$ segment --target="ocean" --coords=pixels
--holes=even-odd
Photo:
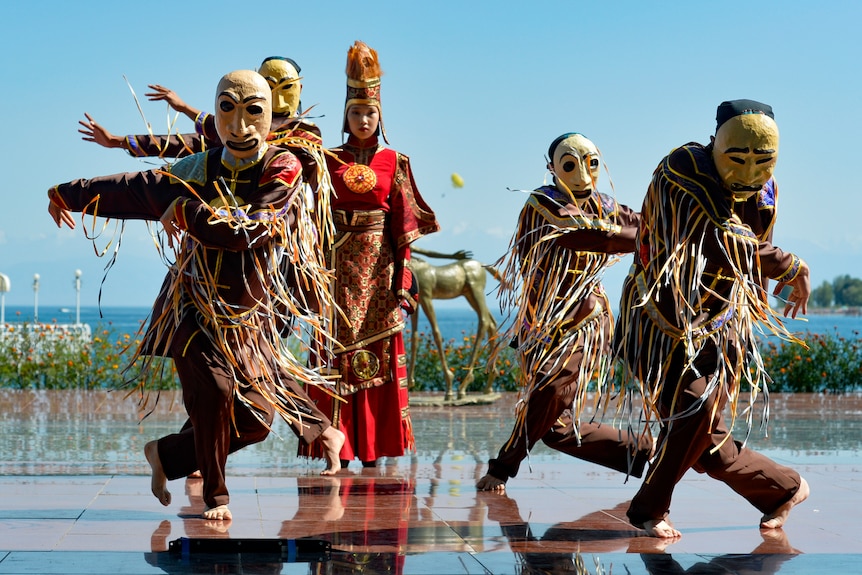
[[[112,329],[121,334],[126,333],[131,334],[136,332],[147,318],[150,311],[150,307],[105,307],[100,310],[96,307],[80,307],[80,321],[90,325],[92,334],[98,329]],[[807,331],[813,333],[838,335],[850,339],[862,337],[862,315],[810,314],[803,319],[787,320],[788,327],[793,331],[801,334]],[[444,341],[452,339],[458,340],[475,334],[477,323],[476,313],[465,305],[461,307],[451,306],[437,306],[435,310],[437,314],[439,328]],[[72,308],[46,307],[39,307],[38,318],[40,323],[51,323],[68,324],[76,322],[76,310]],[[34,315],[33,307],[7,306],[5,310],[5,319],[7,323],[32,322]],[[430,334],[430,326],[425,315],[420,313],[418,331]],[[502,321],[498,313],[497,320]],[[411,325],[408,318],[408,330]]]

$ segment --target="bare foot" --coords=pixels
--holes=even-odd
[[[486,474],[477,482],[476,487],[478,491],[487,491],[504,492],[506,489],[506,482],[489,474]]]
[[[171,501],[171,495],[167,488],[167,478],[165,474],[158,454],[157,441],[151,441],[146,444],[144,449],[146,458],[152,469],[151,482],[151,490],[153,494],[163,506],[169,505]]]
[[[682,535],[680,531],[673,527],[669,520],[662,519],[644,521],[643,528],[650,536],[660,538],[667,539],[678,538]]]
[[[198,470],[196,470],[188,475],[186,479],[195,479],[202,478],[202,473]]]
[[[340,452],[346,440],[345,435],[339,430],[330,425],[321,435],[319,439],[322,444],[327,465],[325,469],[319,474],[326,476],[336,474],[341,468]]]
[[[791,499],[780,507],[773,513],[764,515],[761,519],[760,526],[761,529],[774,529],[781,528],[785,523],[792,508],[806,500],[810,493],[809,485],[805,479],[801,478],[800,487]]]
[[[204,519],[211,520],[231,520],[232,516],[230,511],[226,505],[219,505],[213,508],[208,508],[203,511],[202,516]]]

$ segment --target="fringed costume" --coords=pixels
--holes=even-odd
[[[661,424],[657,456],[627,514],[635,526],[667,517],[673,488],[690,467],[723,481],[764,513],[772,512],[790,499],[801,484],[798,473],[744,447],[729,434],[734,422],[743,412],[750,431],[755,415],[755,401],[767,392],[767,381],[754,331],[759,328],[792,340],[767,300],[767,280],[792,281],[800,271],[800,259],[772,245],[778,189],[772,178],[759,191],[744,199],[734,197],[716,170],[712,147],[691,142],[671,152],[656,169],[643,204],[641,226],[634,263],[624,285],[614,348],[638,382],[648,422]],[[750,392],[749,405],[738,406],[742,392]],[[724,408],[731,406],[731,428],[725,424]]]
[[[323,265],[323,255],[332,241],[333,229],[330,204],[331,186],[325,158],[320,129],[314,124],[299,117],[274,113],[270,132],[267,137],[267,143],[291,151],[301,162],[303,180],[308,186],[306,197],[307,211],[304,217],[305,223],[316,237],[317,248],[303,255],[305,261],[312,257],[315,266]],[[171,160],[222,146],[216,128],[214,115],[202,112],[195,118],[195,134],[149,135],[130,135],[125,137],[123,147],[134,157],[155,157]],[[323,302],[308,301],[307,307],[320,306]],[[289,326],[285,326],[285,336]],[[291,270],[285,269],[285,274]]]
[[[407,156],[380,145],[376,133],[362,139],[352,133],[345,144],[328,152],[327,163],[333,186],[332,209],[336,232],[329,266],[334,272],[335,310],[333,332],[337,341],[334,355],[326,363],[327,373],[336,378],[337,399],[320,390],[310,388],[310,395],[347,438],[340,455],[343,465],[356,458],[371,466],[380,457],[399,456],[415,447],[409,411],[405,351],[402,333],[404,322],[401,305],[415,308],[412,276],[408,266],[411,242],[440,229],[435,216],[418,192]],[[358,41],[349,51],[347,69],[348,83],[344,127],[348,131],[348,112],[353,105],[380,108],[380,71],[376,52]],[[319,447],[300,444],[300,455],[320,457]],[[375,131],[384,135],[381,118]]]
[[[57,186],[50,191],[51,201],[67,209],[109,218],[159,220],[176,199],[176,226],[184,231],[175,264],[171,267],[158,298],[139,354],[145,361],[143,379],[155,354],[172,358],[182,384],[184,403],[192,425],[158,440],[158,451],[167,479],[181,478],[199,469],[204,477],[204,500],[209,508],[229,503],[224,474],[227,454],[266,438],[276,411],[305,442],[313,442],[331,423],[309,400],[303,386],[325,385],[323,378],[283,348],[279,335],[282,326],[296,318],[307,320],[317,338],[327,341],[317,314],[310,313],[277,271],[288,258],[298,282],[317,290],[316,300],[326,301],[328,282],[324,268],[313,265],[316,238],[297,222],[304,216],[300,162],[290,152],[265,144],[255,156],[241,161],[216,148],[181,159],[166,169],[80,180]]]
[[[640,476],[652,446],[645,437],[639,445],[636,438],[608,423],[580,421],[589,383],[597,379],[600,390],[606,377],[612,327],[611,310],[601,282],[606,268],[618,260],[615,254],[632,252],[639,218],[637,213],[606,195],[594,191],[578,208],[569,195],[555,186],[545,186],[533,191],[522,211],[508,253],[496,264],[502,267],[504,279],[500,286],[501,308],[509,310],[509,330],[497,339],[515,348],[520,369],[522,390],[512,434],[495,459],[489,461],[489,475],[504,482],[517,474],[520,464],[538,440],[558,451],[620,471]]]

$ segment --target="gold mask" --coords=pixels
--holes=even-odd
[[[772,177],[777,160],[779,144],[779,134],[777,125],[773,119],[764,114],[752,113],[733,117],[719,127],[713,141],[713,157],[717,172],[724,184],[737,199],[744,199],[759,191]]]
[[[257,72],[265,78],[272,92],[272,111],[277,114],[291,117],[297,114],[299,107],[302,87],[298,70],[287,60],[275,57],[264,61]]]

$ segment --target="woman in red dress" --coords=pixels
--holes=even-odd
[[[415,285],[407,264],[410,258],[410,243],[439,229],[435,215],[420,196],[415,184],[408,157],[380,144],[378,135],[387,143],[381,116],[380,95],[380,69],[376,52],[358,40],[348,51],[347,72],[347,92],[343,131],[349,134],[347,142],[326,155],[334,191],[332,206],[336,233],[329,266],[335,273],[335,300],[338,305],[333,322],[337,344],[324,369],[334,377],[340,401],[320,390],[308,390],[321,410],[332,417],[333,425],[344,432],[347,439],[341,451],[342,468],[358,457],[366,467],[374,467],[378,458],[399,456],[415,447],[408,405],[406,363],[402,330],[405,324],[402,309],[412,314],[417,303]],[[300,454],[316,457],[313,446],[300,445]]]

